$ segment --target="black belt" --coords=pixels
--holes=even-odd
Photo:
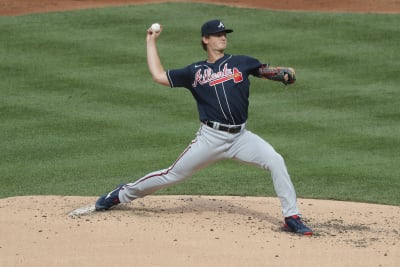
[[[238,133],[242,130],[242,126],[240,125],[227,126],[219,125],[218,127],[214,127],[214,123],[211,121],[203,121],[203,123],[210,127],[218,130],[223,131],[230,133]]]

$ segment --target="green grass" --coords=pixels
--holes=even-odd
[[[254,78],[252,82],[249,129],[268,140],[285,158],[299,197],[347,200],[399,205],[400,173],[399,169],[400,125],[400,59],[398,45],[400,41],[400,15],[287,12],[225,7],[205,4],[167,3],[163,4],[96,9],[0,18],[0,180],[0,197],[37,194],[86,195],[99,195],[112,188],[116,183],[133,181],[149,172],[168,167],[192,139],[199,125],[195,102],[185,89],[169,89],[153,83],[146,65],[145,32],[151,23],[159,20],[165,27],[159,42],[159,53],[166,68],[178,68],[206,57],[200,46],[199,27],[205,20],[219,17],[235,32],[229,36],[228,53],[250,55],[270,64],[296,67],[298,82],[287,88],[280,84]],[[254,195],[258,196],[275,195],[269,175],[260,169],[230,161],[223,161],[201,171],[183,183],[157,193],[162,194]]]

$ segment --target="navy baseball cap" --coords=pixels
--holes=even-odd
[[[234,31],[231,29],[226,29],[225,26],[222,21],[215,19],[216,20],[211,20],[204,23],[201,28],[201,35],[203,36],[207,36],[221,32],[230,33]]]

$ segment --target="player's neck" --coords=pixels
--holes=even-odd
[[[214,63],[225,55],[224,51],[223,50],[221,51],[208,51],[208,57],[207,62],[210,63]]]

